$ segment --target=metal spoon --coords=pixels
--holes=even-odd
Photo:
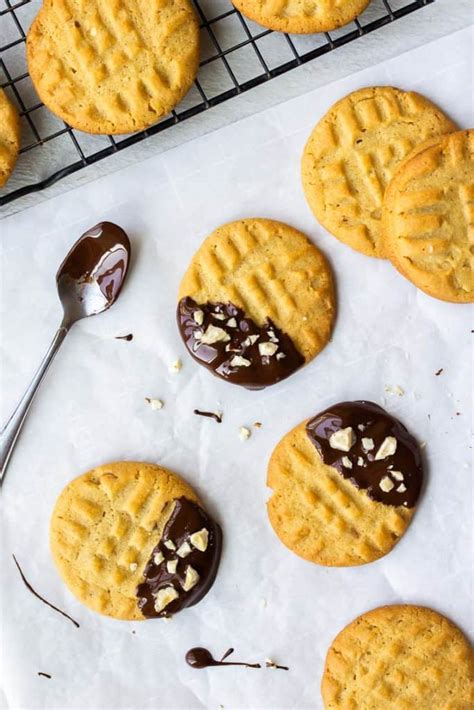
[[[111,222],[102,222],[88,230],[74,245],[59,268],[56,277],[58,293],[63,307],[63,319],[43,360],[33,379],[19,403],[0,433],[0,481],[3,481],[10,457],[23,424],[34,397],[52,361],[70,328],[77,320],[106,311],[115,301],[119,295],[128,270],[131,250],[129,239],[123,229]]]

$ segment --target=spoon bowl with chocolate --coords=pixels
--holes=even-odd
[[[59,298],[63,307],[63,319],[43,360],[21,400],[0,433],[0,469],[2,482],[12,452],[34,397],[53,359],[72,325],[81,319],[101,313],[111,307],[120,294],[129,267],[131,249],[128,237],[122,228],[110,222],[102,222],[85,232],[73,246],[58,269],[56,280]]]

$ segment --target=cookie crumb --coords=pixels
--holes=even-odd
[[[183,366],[181,359],[177,359],[170,365],[169,370],[172,374],[175,374],[180,372]]]
[[[155,410],[160,410],[164,407],[164,403],[162,400],[155,398],[145,397],[145,401],[149,404],[152,410],[157,411]]]
[[[399,396],[403,396],[405,393],[404,389],[398,385],[393,386],[389,385],[384,386],[384,391],[390,394]]]
[[[262,423],[260,422],[254,422],[253,426],[258,429],[260,429],[262,427]]]
[[[250,439],[251,433],[250,429],[242,425],[239,429],[239,438],[243,441]]]

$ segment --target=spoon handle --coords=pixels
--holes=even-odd
[[[34,397],[52,361],[68,332],[68,327],[62,324],[57,331],[49,348],[41,364],[35,374],[31,382],[20,401],[0,433],[0,483],[3,481],[10,457]]]

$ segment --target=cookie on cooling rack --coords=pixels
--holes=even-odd
[[[273,528],[283,544],[298,555],[314,563],[330,566],[354,566],[371,562],[387,554],[403,535],[413,516],[422,485],[422,466],[420,450],[415,440],[401,423],[377,405],[370,402],[356,401],[336,404],[309,420],[303,422],[287,434],[277,445],[269,461],[267,483],[273,492],[268,504],[268,515]]]
[[[347,24],[356,18],[369,4],[370,0],[345,0],[341,2],[337,0],[315,0],[308,2],[297,0],[232,0],[235,7],[250,19],[267,28],[288,33],[305,34],[329,31]]]
[[[431,296],[446,301],[461,303],[474,302],[474,129],[460,131],[428,141],[414,150],[399,167],[387,188],[383,204],[382,225],[383,238],[389,258],[398,270],[419,288]]]
[[[137,620],[169,616],[197,603],[207,594],[215,579],[220,559],[222,536],[220,528],[203,509],[193,489],[177,475],[156,465],[133,462],[119,462],[101,466],[75,479],[61,492],[53,512],[50,531],[51,550],[61,577],[75,596],[92,610],[118,619]]]
[[[93,0],[86,3],[75,0],[45,0],[28,33],[27,54],[30,76],[41,99],[50,110],[75,129],[98,134],[118,134],[134,132],[148,127],[170,112],[191,87],[197,72],[199,57],[199,26],[190,0],[136,0],[132,6],[122,0],[110,0],[104,3]]]
[[[331,270],[325,258],[304,234],[285,224],[267,219],[253,218],[229,223],[219,228],[206,239],[195,255],[180,285],[177,316],[180,333],[189,352],[197,361],[225,380],[252,389],[259,389],[283,380],[317,355],[329,341],[335,314],[335,297]]]
[[[421,95],[391,87],[374,87],[357,90],[334,104],[314,129],[305,147],[302,162],[302,180],[307,201],[318,221],[339,240],[366,255],[385,258],[387,254],[381,230],[382,205],[385,189],[400,163],[416,145],[432,137],[448,133],[456,129],[455,124],[433,104]]]
[[[472,647],[458,627],[445,617],[429,608],[412,605],[395,605],[376,608],[358,617],[342,630],[333,642],[327,654],[321,687],[325,710],[342,710],[348,708],[360,708],[366,710],[435,710],[467,710],[474,705],[474,661]]]
[[[0,87],[0,187],[4,186],[8,180],[16,163],[20,147],[20,120],[17,112],[15,108],[8,98],[5,92]]]

